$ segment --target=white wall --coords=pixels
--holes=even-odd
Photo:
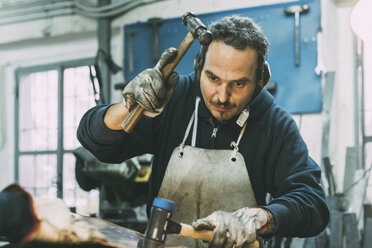
[[[331,128],[330,135],[329,154],[335,166],[334,173],[336,177],[337,189],[340,193],[342,190],[346,156],[346,148],[354,146],[354,113],[354,89],[354,71],[356,67],[355,62],[355,38],[350,26],[350,13],[352,9],[352,4],[342,4],[336,5],[331,1],[323,1],[324,11],[322,15],[324,19],[325,45],[325,63],[328,70],[336,72],[331,113]]]
[[[96,30],[97,26],[95,20],[78,16],[65,16],[25,23],[0,26],[0,84],[0,162],[0,189],[13,181],[14,147],[14,70],[19,67],[71,60],[95,56],[97,48]],[[335,93],[332,112],[331,127],[330,155],[339,169],[336,170],[338,183],[340,186],[342,181],[346,147],[353,145],[353,66],[353,52],[352,35],[349,27],[348,16],[351,7],[341,7],[334,5],[332,1],[322,0],[324,36],[324,42],[323,47],[325,63],[328,69],[336,71]],[[165,18],[181,16],[187,11],[192,11],[196,14],[282,2],[288,2],[284,0],[252,0],[248,1],[234,0],[227,1],[223,0],[168,0],[144,6],[133,10],[112,22],[113,31],[112,36],[112,57],[117,64],[122,66],[123,56],[123,24],[146,20],[151,17],[158,16]],[[301,122],[301,132],[308,145],[311,155],[319,164],[321,151],[322,119],[321,114],[309,114],[301,116],[294,116],[297,123]],[[113,76],[112,84],[121,82],[123,77],[122,72]],[[112,100],[117,101],[121,100],[121,95],[119,91],[113,89]]]

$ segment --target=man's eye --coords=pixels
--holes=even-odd
[[[234,84],[236,87],[242,87],[246,84],[245,83],[237,81],[235,81]]]
[[[209,79],[212,81],[216,81],[219,79],[217,77],[213,76],[209,76]]]

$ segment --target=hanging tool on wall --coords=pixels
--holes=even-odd
[[[183,24],[188,28],[189,32],[181,43],[177,49],[178,50],[177,57],[170,63],[166,65],[162,71],[164,81],[167,80],[170,75],[189,48],[195,39],[196,37],[202,45],[206,45],[210,43],[213,38],[212,34],[200,20],[193,14],[191,12],[187,12],[187,13],[183,15],[182,20]],[[145,110],[143,107],[138,104],[130,113],[127,117],[122,124],[122,127],[125,132],[130,133],[142,115]]]
[[[292,16],[293,14],[295,21],[295,65],[299,67],[300,61],[300,15],[303,14],[308,13],[310,8],[308,4],[305,4],[301,5],[295,5],[286,7],[284,13],[288,16]]]
[[[103,64],[107,66],[110,72],[114,74],[115,74],[123,69],[115,63],[110,55],[105,52],[104,50],[100,49],[98,49],[97,54],[95,58],[94,64],[92,64],[89,68],[90,73],[90,77],[92,84],[94,93],[94,97],[96,104],[100,104],[109,103],[108,100],[110,99],[105,99],[103,92],[103,88],[102,81],[103,83],[102,74],[102,69],[100,66],[104,65]]]
[[[129,72],[132,73],[133,73],[134,69],[134,64],[133,47],[133,39],[136,33],[134,32],[130,32],[129,35],[128,42],[128,46],[129,62]]]
[[[159,44],[159,39],[158,30],[159,26],[163,24],[163,19],[161,18],[155,18],[157,17],[148,19],[148,24],[151,26],[152,30],[152,54],[153,62],[155,62],[156,63],[159,59],[159,54],[158,50]]]

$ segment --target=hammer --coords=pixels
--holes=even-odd
[[[300,14],[303,14],[308,12],[309,10],[309,5],[305,4],[301,5],[297,5],[289,6],[285,8],[285,14],[288,16],[294,15],[295,19],[295,65],[298,66],[300,62],[300,36]]]
[[[170,219],[175,208],[175,203],[169,200],[161,198],[155,198],[152,205],[150,217],[149,222],[147,228],[145,232],[145,237],[144,241],[142,248],[163,248],[165,244],[165,241],[167,234],[178,234],[179,236],[188,237],[205,241],[211,241],[213,234],[213,230],[206,230],[196,231],[192,226],[187,224],[174,222]],[[259,248],[259,243],[257,240],[250,244],[248,248]]]
[[[188,12],[183,15],[182,20],[183,24],[188,28],[189,32],[179,46],[177,56],[172,62],[168,64],[163,68],[161,72],[163,76],[163,80],[166,81],[169,77],[174,69],[187,51],[195,39],[195,38],[199,40],[200,44],[207,45],[211,42],[213,38],[212,34],[200,20],[191,12]],[[129,114],[128,116],[121,125],[123,129],[126,133],[130,133],[138,121],[145,110],[142,106],[138,104]]]

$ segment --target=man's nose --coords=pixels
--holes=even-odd
[[[229,86],[224,84],[220,85],[220,86],[218,90],[218,100],[222,103],[224,103],[228,101],[231,93],[230,92]]]

